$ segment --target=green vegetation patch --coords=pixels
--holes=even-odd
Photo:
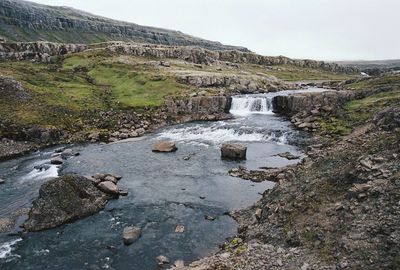
[[[350,133],[353,128],[368,121],[378,112],[388,107],[400,104],[400,87],[396,87],[391,91],[383,92],[369,96],[365,98],[351,101],[347,103],[344,107],[345,111],[340,117],[331,117],[327,119],[321,118],[319,119],[319,123],[323,132],[332,134],[341,135],[345,135]]]
[[[86,123],[94,118],[99,117],[96,112],[100,111],[134,109],[140,110],[144,107],[157,107],[163,104],[165,96],[177,94],[191,90],[188,86],[179,84],[173,77],[166,74],[162,74],[153,66],[145,64],[132,58],[128,64],[121,63],[116,56],[108,51],[94,51],[75,54],[70,55],[64,59],[60,59],[54,64],[43,64],[26,61],[6,61],[0,62],[0,75],[12,77],[21,83],[28,93],[29,99],[25,100],[14,97],[3,97],[0,101],[0,121],[10,121],[20,127],[25,127],[35,125],[46,127],[55,127],[73,131],[82,129]]]

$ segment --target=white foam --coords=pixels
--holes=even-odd
[[[13,245],[23,240],[20,238],[18,238],[18,239],[3,243],[0,243],[0,259],[3,259],[10,256],[12,251],[14,250],[13,247]]]
[[[214,144],[220,144],[226,142],[234,141],[241,142],[254,142],[271,141],[284,142],[286,138],[285,134],[278,136],[274,134],[264,134],[263,132],[255,130],[250,131],[243,129],[225,128],[220,125],[217,125],[209,127],[204,127],[200,125],[193,126],[187,127],[182,128],[172,129],[160,133],[159,137],[179,142],[198,142],[205,141]]]
[[[38,180],[43,179],[54,178],[59,176],[59,166],[55,165],[49,165],[49,167],[47,170],[41,169],[43,170],[35,169],[37,168],[34,169],[26,175],[21,178],[22,181],[33,180]]]

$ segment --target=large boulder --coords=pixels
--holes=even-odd
[[[246,158],[247,147],[244,146],[239,144],[223,144],[221,148],[221,156],[223,159],[240,160],[245,160]]]
[[[173,152],[177,151],[177,147],[176,147],[175,143],[168,141],[163,140],[154,144],[152,152]]]
[[[69,223],[96,213],[103,209],[111,196],[104,193],[97,189],[90,180],[84,177],[76,175],[66,175],[54,179],[47,182],[42,185],[39,191],[39,196],[34,202],[29,214],[29,218],[24,224],[24,228],[29,231],[39,231],[56,227],[65,223]]]

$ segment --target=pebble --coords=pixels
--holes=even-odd
[[[156,258],[156,259],[159,265],[168,264],[170,262],[168,258],[166,256],[162,255],[161,255]]]
[[[175,233],[183,233],[185,231],[185,227],[182,225],[177,225],[175,229]]]

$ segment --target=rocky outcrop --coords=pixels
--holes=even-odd
[[[223,88],[227,89],[231,92],[245,93],[252,94],[250,93],[272,92],[289,89],[293,86],[280,80],[273,76],[239,76],[235,75],[205,74],[185,74],[179,76],[178,79],[179,82],[197,87],[206,88]]]
[[[110,42],[91,45],[73,44],[65,44],[46,42],[26,42],[12,43],[2,42],[0,48],[0,57],[3,59],[28,60],[34,60],[42,62],[47,62],[51,61],[51,56],[75,52],[79,52],[88,49],[104,49],[114,53],[126,55],[131,55],[143,57],[179,59],[196,64],[237,67],[241,64],[254,64],[263,66],[286,65],[292,65],[306,68],[321,69],[327,71],[339,73],[358,73],[357,68],[341,66],[335,63],[329,63],[321,61],[293,59],[281,56],[277,57],[260,55],[250,52],[245,52],[238,50],[211,50],[196,46],[173,46],[150,44],[118,42]]]
[[[334,63],[329,63],[321,61],[292,59],[282,56],[276,57],[259,55],[251,52],[244,52],[237,50],[208,50],[203,48],[197,47],[169,46],[146,44],[113,42],[108,44],[106,48],[111,51],[123,54],[161,58],[170,58],[179,59],[197,64],[214,65],[230,65],[233,63],[238,64],[243,63],[254,64],[263,66],[284,65],[288,64],[301,67],[308,68],[320,69],[333,72],[346,73],[358,73],[358,69],[351,67],[344,67]]]
[[[187,121],[194,120],[216,120],[220,119],[229,118],[230,116],[228,115],[231,104],[231,98],[227,96],[218,95],[214,96],[210,95],[208,96],[187,97],[183,98],[168,98],[165,103],[167,112],[172,115]]]
[[[400,108],[388,108],[381,111],[375,116],[373,120],[375,124],[384,130],[391,131],[395,129],[400,127]]]
[[[4,76],[0,76],[0,94],[3,99],[10,99],[17,100],[21,102],[25,102],[29,100],[31,96],[31,95],[28,90],[25,89],[20,82],[11,77]]]
[[[24,224],[24,228],[29,231],[39,231],[56,227],[62,224],[71,222],[89,216],[98,212],[104,208],[107,202],[111,197],[97,189],[90,180],[84,177],[75,175],[67,175],[51,180],[42,185],[39,191],[39,196],[34,202],[29,214],[29,218]]]
[[[50,63],[53,56],[57,56],[64,55],[68,53],[72,53],[81,52],[87,49],[87,46],[82,44],[67,44],[47,42],[24,42],[12,43],[4,42],[0,44],[0,59],[7,59],[20,61],[25,60],[40,62],[45,63]]]
[[[183,34],[182,32],[143,26],[131,23],[113,20],[87,13],[73,8],[48,6],[20,0],[2,0],[0,3],[0,18],[1,36],[12,41],[35,41],[44,40],[71,43],[92,43],[102,41],[118,40],[151,43],[174,45],[184,45],[199,46],[211,49],[229,49],[248,50],[242,47],[227,46],[218,42],[210,41]]]
[[[323,108],[328,111],[333,111],[338,109],[343,104],[347,101],[355,98],[354,92],[346,91],[327,91],[320,93],[303,93],[284,96],[277,96],[273,98],[273,105],[274,111],[280,114],[288,116],[292,116],[300,112],[307,111],[311,111],[316,108]]]

